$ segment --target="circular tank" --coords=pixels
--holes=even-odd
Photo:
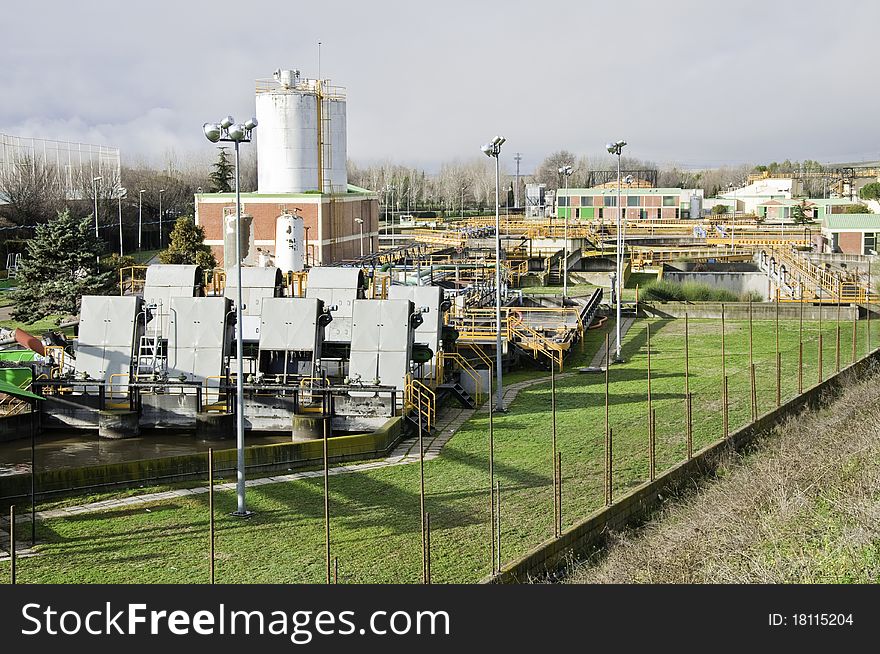
[[[346,161],[347,157],[346,134],[346,101],[337,99],[324,100],[324,113],[330,119],[325,126],[325,139],[324,176],[325,192],[336,193],[347,193],[347,168]]]
[[[259,124],[257,149],[258,193],[298,193],[318,190],[319,128],[318,83],[314,80],[301,79],[291,71],[278,70],[275,77],[277,85],[268,87],[259,85],[255,100],[257,120]],[[339,89],[325,85],[320,109],[323,145],[322,160],[324,193],[343,193],[347,191],[346,100]]]
[[[304,267],[304,226],[302,218],[289,214],[281,214],[276,220],[275,243],[275,265],[284,273],[292,271],[302,271]]]
[[[702,197],[696,194],[690,196],[689,203],[689,214],[691,219],[701,219],[702,215]]]

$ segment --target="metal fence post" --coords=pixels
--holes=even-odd
[[[756,366],[753,362],[750,366],[750,388],[751,392],[750,396],[751,402],[751,406],[752,422],[756,422],[758,415],[757,399],[756,378]]]
[[[325,415],[323,422],[323,480],[325,536],[326,583],[331,584],[331,578],[330,515],[329,504],[329,468],[328,445],[328,423],[330,419],[330,415]]]
[[[722,382],[722,399],[723,405],[722,409],[723,437],[727,439],[729,435],[729,414],[728,391],[728,380],[727,376],[724,376]]]
[[[213,448],[209,448],[208,453],[208,472],[209,516],[210,555],[210,582],[213,586],[215,582],[215,521],[214,498],[214,482],[213,473],[214,469]]]
[[[605,505],[609,507],[612,502],[612,435],[609,423],[609,336],[606,332],[605,339],[605,351],[606,355],[605,370],[605,464],[604,468],[605,494]]]
[[[11,585],[16,585],[16,547],[15,524],[15,505],[11,505],[9,515],[9,533],[10,543],[9,547],[10,557],[10,581]]]
[[[553,497],[554,519],[554,535],[559,538],[560,508],[558,502],[558,489],[557,454],[556,400],[555,377],[554,369],[555,365],[551,364],[551,402],[552,424],[552,454],[553,476]]]

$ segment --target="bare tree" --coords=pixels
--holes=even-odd
[[[62,175],[55,165],[46,161],[42,157],[31,155],[21,155],[11,165],[0,171],[0,195],[8,203],[4,209],[5,218],[17,225],[26,225],[43,223],[63,208],[65,201],[65,187]]]

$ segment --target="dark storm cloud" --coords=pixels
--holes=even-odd
[[[846,1],[831,3],[777,2],[474,2],[216,2],[60,2],[22,3],[15,8],[15,29],[4,30],[4,66],[0,67],[0,132],[119,145],[127,162],[142,156],[157,161],[165,154],[209,151],[199,125],[229,112],[243,118],[253,113],[253,81],[280,67],[299,67],[307,77],[317,74],[316,42],[322,40],[322,75],[348,88],[349,156],[360,161],[391,159],[434,167],[442,160],[478,154],[478,146],[497,132],[508,137],[508,157],[521,150],[528,168],[553,149],[565,148],[583,154],[597,153],[608,139],[626,137],[633,156],[694,166],[788,158],[843,159],[880,158],[880,145],[874,128],[880,91],[871,82],[876,61],[872,45],[880,8],[876,3]]]

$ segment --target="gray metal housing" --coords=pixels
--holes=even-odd
[[[355,301],[364,297],[364,278],[361,268],[325,267],[314,267],[309,272],[306,297],[321,299],[326,307],[337,307],[332,313],[333,320],[326,329],[324,339],[326,343],[349,343],[352,339],[352,325],[353,305]]]
[[[280,297],[283,292],[283,277],[280,269],[273,267],[242,267],[241,271],[242,279],[242,294],[244,330],[242,336],[244,340],[253,342],[259,340],[260,326],[260,320],[264,300],[268,298]],[[237,300],[238,282],[236,268],[227,269],[224,295],[235,304]]]
[[[413,331],[409,326],[414,309],[413,301],[398,299],[394,300],[355,300],[353,304],[351,349],[349,364],[349,377],[353,383],[376,384],[404,389],[412,355]]]
[[[232,332],[227,319],[231,309],[231,303],[228,299],[220,297],[203,297],[195,298],[173,297],[170,302],[170,316],[168,338],[168,378],[177,378],[184,374],[187,381],[197,381],[202,382],[211,377],[218,378],[223,375],[225,358],[229,353],[232,340]],[[215,385],[220,382],[215,379]]]
[[[78,342],[75,364],[75,372],[78,377],[85,373],[92,379],[110,381],[110,375],[130,375],[135,346],[142,331],[143,321],[137,319],[143,304],[142,299],[136,296],[82,296]],[[128,377],[123,380],[114,380],[118,383],[128,383]]]
[[[143,297],[145,302],[149,305],[157,305],[157,310],[148,327],[151,333],[157,335],[161,334],[163,338],[167,338],[169,318],[170,300],[175,297],[187,297],[191,298],[201,294],[202,282],[200,275],[200,269],[197,265],[153,264],[147,268]]]

